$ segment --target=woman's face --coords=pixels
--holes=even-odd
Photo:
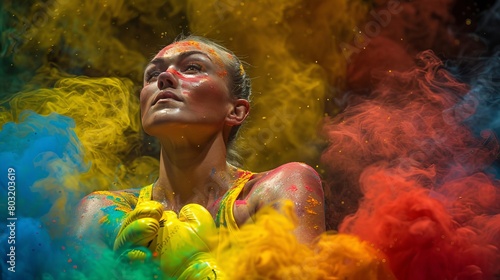
[[[141,114],[143,127],[147,134],[158,137],[176,137],[185,138],[201,136],[223,130],[226,117],[232,109],[232,98],[230,94],[228,76],[224,63],[219,51],[203,43],[194,41],[182,41],[170,45],[161,50],[154,58],[147,67],[144,74],[144,85],[140,94]]]

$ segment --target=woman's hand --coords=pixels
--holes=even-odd
[[[147,248],[151,246],[157,235],[160,228],[160,220],[163,214],[162,205],[155,201],[145,201],[137,204],[134,210],[130,211],[124,218],[119,231],[115,239],[113,249],[119,254],[119,258],[132,261],[139,260],[144,260],[152,254]]]
[[[157,251],[160,255],[161,259],[161,268],[167,279],[222,279],[224,278],[222,273],[215,263],[215,259],[210,253],[217,245],[217,229],[210,213],[203,206],[196,204],[188,204],[182,208],[178,215],[171,211],[165,211],[161,223],[163,224],[158,239]]]

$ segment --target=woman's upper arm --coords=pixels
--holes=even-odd
[[[318,236],[325,231],[324,195],[321,180],[316,171],[311,167],[302,163],[293,162],[281,166],[270,172],[266,175],[265,186],[271,188],[273,195],[262,199],[267,200],[267,204],[277,200],[284,199],[291,200],[294,204],[298,223],[294,232],[300,242],[307,243],[311,243]]]
[[[320,178],[316,171],[311,167],[307,165],[298,163],[292,163],[291,172],[298,175],[296,179],[285,185],[284,198],[291,199],[295,205],[295,210],[298,220],[298,224],[295,233],[300,242],[310,243],[318,236],[325,231],[324,195]]]
[[[98,243],[105,244],[102,233],[102,229],[99,222],[105,215],[102,209],[107,206],[108,203],[103,196],[99,194],[91,193],[83,198],[80,202],[77,209],[76,215],[70,228],[70,234],[76,241],[86,243]]]
[[[112,192],[95,192],[85,196],[80,202],[77,211],[77,215],[70,231],[72,236],[79,242],[95,245],[104,245],[111,248],[123,218],[131,209],[131,205],[119,194]]]

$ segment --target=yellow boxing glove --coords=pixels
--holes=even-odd
[[[163,227],[159,234],[158,239],[157,251],[161,259],[161,269],[164,273],[167,279],[225,279],[224,275],[217,266],[214,258],[209,252],[216,247],[217,230],[211,215],[205,208],[197,204],[188,204],[182,208],[179,213],[179,217],[172,211],[165,211],[162,219]]]
[[[145,260],[152,253],[146,248],[151,246],[157,236],[160,227],[159,222],[163,214],[163,208],[161,204],[155,201],[145,201],[137,204],[134,210],[128,213],[124,218],[114,243],[114,250],[120,257],[118,258],[132,261],[137,260]]]

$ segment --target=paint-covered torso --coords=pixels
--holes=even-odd
[[[211,205],[205,206],[212,215],[217,226],[222,226],[231,229],[236,229],[250,218],[254,211],[249,208],[248,195],[249,190],[254,184],[254,179],[261,176],[252,172],[240,170],[234,183],[223,196]],[[93,195],[100,196],[107,202],[105,207],[101,208],[103,215],[99,220],[106,242],[110,247],[117,232],[121,222],[126,214],[135,208],[139,200],[151,200],[151,194],[152,184],[142,188],[130,189],[115,191],[98,191],[93,193]]]
[[[277,200],[284,199],[291,200],[295,206],[295,211],[298,218],[298,226],[296,230],[299,237],[306,241],[311,240],[324,231],[323,195],[320,179],[317,173],[311,168],[299,163],[290,163],[267,172],[255,173],[241,170],[229,189],[220,198],[210,205],[201,205],[207,208],[218,225],[234,230],[241,226],[250,219],[261,207],[274,204]],[[111,247],[124,216],[136,206],[141,189],[127,189],[129,190],[97,192],[92,194],[105,202],[100,204],[102,217],[98,218],[105,242]]]

